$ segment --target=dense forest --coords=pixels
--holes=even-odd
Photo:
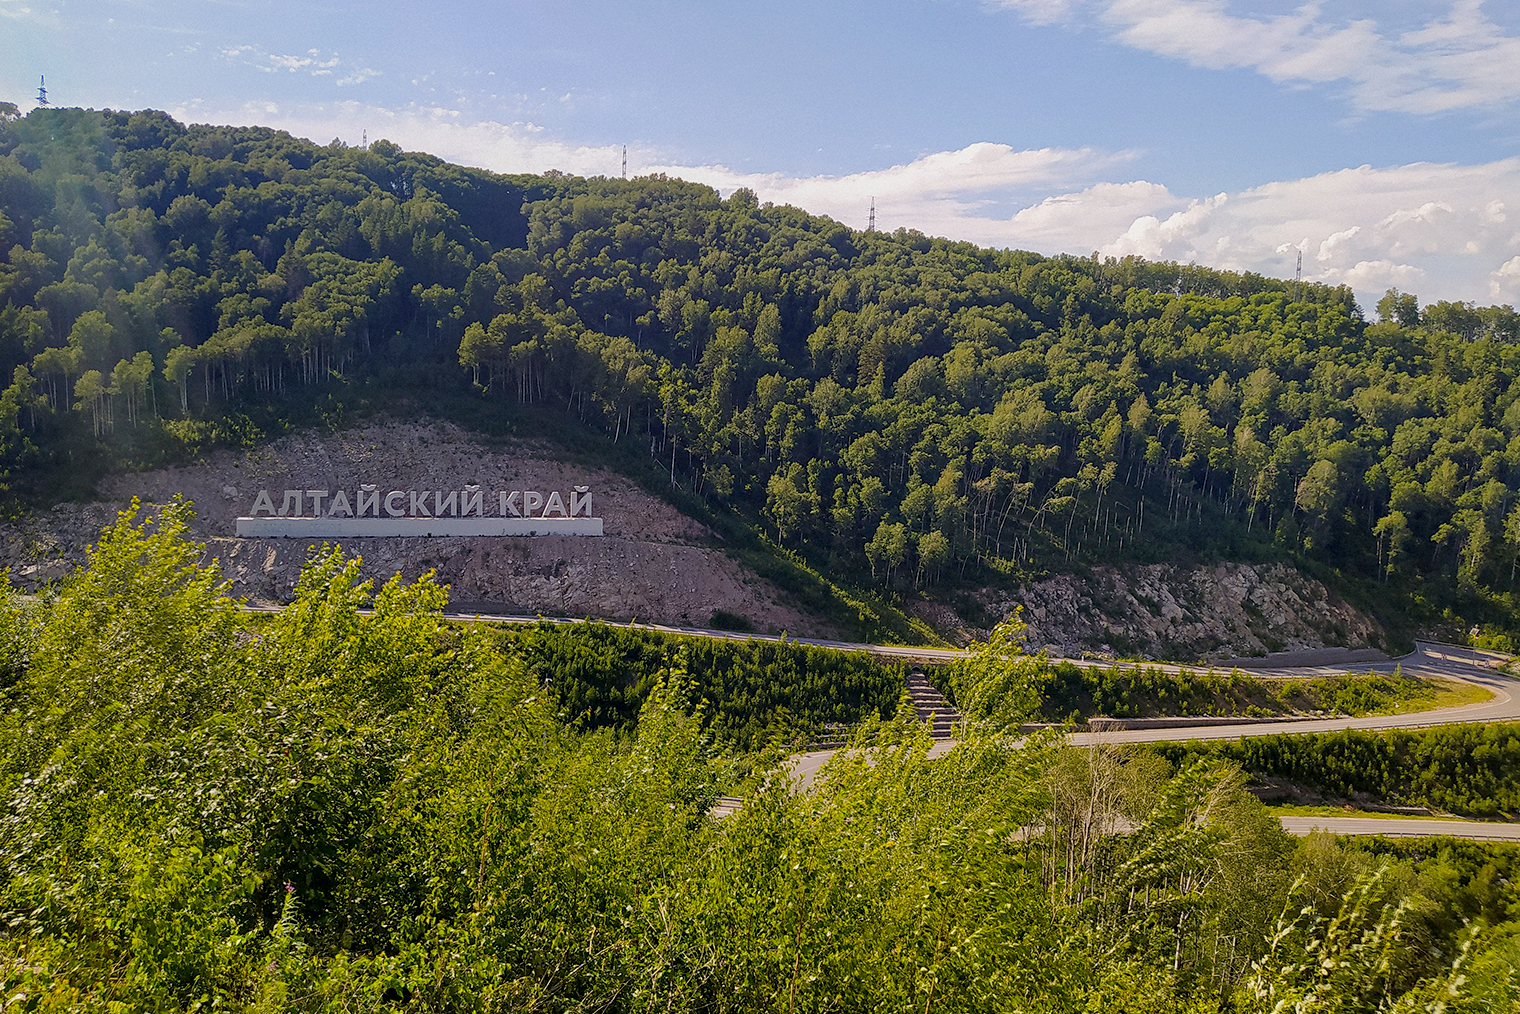
[[[371,587],[340,553],[313,556],[291,606],[268,618],[243,614],[185,532],[191,510],[180,503],[156,518],[128,515],[103,534],[86,567],[43,598],[0,597],[0,980],[8,1011],[906,1012],[1021,1011],[1033,1014],[1290,1011],[1306,1014],[1513,1014],[1520,1009],[1520,847],[1441,841],[1349,843],[1287,836],[1227,759],[1061,746],[1057,736],[1014,737],[1046,663],[997,640],[954,675],[970,724],[956,750],[930,761],[924,728],[910,719],[867,723],[856,740],[873,751],[841,754],[806,791],[796,791],[775,754],[728,752],[709,737],[688,675],[675,665],[651,672],[636,726],[618,732],[577,727],[550,683],[488,628],[444,622],[445,589],[428,580]],[[1514,764],[1506,759],[1462,788],[1515,798]],[[741,797],[737,813],[712,815],[719,794]]]
[[[0,399],[0,461],[12,491],[22,495],[86,461],[139,465],[217,440],[243,440],[366,391],[437,392],[478,401],[485,412],[566,414],[604,433],[608,447],[658,463],[678,493],[745,517],[756,531],[859,584],[897,590],[1115,559],[1290,556],[1405,593],[1507,608],[1520,561],[1520,402],[1511,382],[1520,368],[1520,320],[1511,308],[1437,303],[1390,291],[1368,320],[1349,290],[1171,264],[985,249],[908,232],[861,232],[801,211],[674,180],[503,176],[454,166],[380,140],[364,148],[314,144],[271,129],[181,125],[162,113],[40,109],[22,117],[0,110],[0,368],[10,380]]]
[[[1039,700],[1031,714],[1045,723],[1085,722],[1089,718],[1123,719],[1148,717],[1221,715],[1258,716],[1313,713],[1360,715],[1434,707],[1441,702],[1436,684],[1401,672],[1267,678],[1238,670],[1182,670],[1170,672],[1158,667],[1135,664],[1079,665],[1070,661],[1051,662],[1047,657],[1042,671],[1030,678]],[[957,668],[966,663],[953,663],[931,671],[930,680],[954,702]],[[1000,637],[1021,627],[1012,619],[997,628]]]
[[[867,719],[892,719],[905,684],[901,665],[879,661],[863,652],[843,652],[782,641],[730,640],[683,636],[595,623],[565,624],[544,623],[525,627],[506,627],[502,633],[503,646],[519,655],[530,673],[555,691],[564,721],[582,728],[630,730],[658,681],[658,674],[679,669],[687,675],[690,691],[702,701],[707,732],[721,747],[759,749],[774,739],[804,745],[811,739],[833,739]]]
[[[1176,764],[1198,755],[1225,757],[1241,765],[1250,775],[1265,780],[1279,780],[1311,789],[1337,800],[1372,799],[1388,804],[1424,807],[1447,812],[1491,818],[1501,815],[1511,819],[1520,814],[1520,729],[1511,724],[1485,723],[1370,733],[1354,729],[1337,733],[1253,737],[1230,743],[1165,745],[1155,748]]]

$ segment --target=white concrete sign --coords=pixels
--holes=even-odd
[[[247,516],[237,518],[236,529],[238,537],[280,538],[482,536],[603,535],[603,519],[591,516],[590,487],[576,486],[567,491],[503,490],[487,495],[478,486],[468,485],[461,490],[392,490],[382,493],[376,485],[361,485],[351,500],[346,490],[285,490],[278,510],[268,490],[260,490]]]

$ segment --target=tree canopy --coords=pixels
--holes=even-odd
[[[774,753],[729,753],[707,735],[689,676],[659,651],[629,663],[645,691],[635,722],[620,733],[585,728],[582,704],[536,674],[548,649],[586,677],[609,647],[630,658],[642,652],[583,628],[588,665],[538,637],[512,648],[483,627],[443,621],[446,591],[429,578],[374,586],[358,579],[358,562],[332,550],[312,554],[292,605],[272,617],[240,614],[202,548],[183,539],[191,508],[178,502],[152,517],[126,512],[51,599],[0,592],[0,978],[10,1008],[32,1011],[369,1011],[1032,1012],[1428,1012],[1512,1014],[1520,1009],[1516,935],[1520,848],[1439,841],[1353,845],[1322,836],[1295,841],[1246,789],[1240,767],[1202,750],[1172,766],[1154,754],[1004,734],[1029,706],[1027,669],[1013,640],[995,637],[959,685],[975,708],[958,746],[938,760],[908,707],[890,723],[872,718],[805,792]],[[1508,804],[1516,797],[1512,743],[1461,788]],[[782,658],[728,656],[739,667],[771,668]],[[739,798],[726,817],[714,809],[720,793]],[[1334,777],[1331,749],[1310,770]]]
[[[72,445],[140,446],[146,430],[178,439],[262,405],[278,413],[370,382],[475,395],[491,410],[569,413],[657,461],[681,489],[741,513],[762,533],[861,582],[899,590],[983,574],[1115,559],[1168,559],[1182,546],[1210,555],[1295,554],[1347,572],[1412,587],[1421,580],[1491,597],[1510,595],[1520,554],[1520,399],[1514,389],[1520,322],[1512,308],[1434,303],[1391,290],[1369,321],[1346,289],[1132,258],[1052,257],[931,238],[911,231],[861,232],[799,210],[659,176],[631,179],[491,175],[377,141],[366,149],[314,144],[271,129],[182,125],[162,113],[42,109],[0,123],[0,296],[0,367],[12,380],[0,398],[0,461],[12,479],[63,467]]]

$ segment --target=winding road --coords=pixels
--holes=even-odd
[[[1251,667],[1251,675],[1280,679],[1326,677],[1351,672],[1400,672],[1427,678],[1440,678],[1475,685],[1492,694],[1489,699],[1475,703],[1403,714],[1315,719],[1247,721],[1175,719],[1145,728],[1118,728],[1069,734],[1069,741],[1076,745],[1235,739],[1284,733],[1300,734],[1359,729],[1419,728],[1454,723],[1520,722],[1520,681],[1499,670],[1510,655],[1432,642],[1417,642],[1414,652],[1388,661],[1335,666]],[[1279,818],[1288,832],[1302,836],[1320,830],[1343,835],[1378,835],[1394,837],[1452,836],[1477,841],[1520,841],[1520,823],[1497,823],[1466,820],[1284,815]],[[706,638],[787,642],[844,651],[860,651],[881,657],[928,664],[942,664],[968,657],[963,649],[868,644],[647,623],[598,621],[609,625]],[[444,614],[450,621],[519,624],[544,622],[576,623],[582,620],[531,615],[454,612]],[[791,771],[805,787],[837,750],[824,750],[794,755]],[[1148,662],[1143,665],[1172,673],[1209,671],[1207,666]],[[931,746],[930,757],[940,756],[954,748],[954,740],[938,740]],[[1091,659],[1051,658],[1052,663],[1105,664]],[[726,800],[718,809],[737,807],[739,800]]]
[[[1165,725],[1071,734],[1071,742],[1079,746],[1098,741],[1116,743],[1228,739],[1284,733],[1298,734],[1356,729],[1416,728],[1455,723],[1520,721],[1520,681],[1498,670],[1510,657],[1500,653],[1430,642],[1417,642],[1414,652],[1386,661],[1337,666],[1292,666],[1249,669],[1250,675],[1273,679],[1329,677],[1349,672],[1401,672],[1425,678],[1441,678],[1476,685],[1493,695],[1489,700],[1459,706],[1400,714],[1340,718],[1223,722],[1216,719],[1178,720]],[[730,631],[650,623],[597,621],[608,625],[705,638],[783,642],[847,651],[860,651],[883,657],[930,664],[943,664],[968,657],[964,649],[884,645]],[[576,624],[582,620],[513,614],[458,613],[444,614],[453,621],[522,624],[543,622]],[[1207,672],[1210,667],[1196,664],[1147,662],[1142,665],[1173,674]],[[1084,665],[1116,664],[1090,659],[1052,657],[1051,662]]]
[[[1374,835],[1386,837],[1418,837],[1447,836],[1476,841],[1503,842],[1520,842],[1520,823],[1486,822],[1448,819],[1305,816],[1282,815],[1278,820],[1289,833],[1301,836],[1317,831],[1324,831],[1339,835]]]
[[[1508,655],[1429,642],[1417,642],[1415,652],[1387,662],[1356,664],[1355,671],[1401,672],[1426,678],[1441,678],[1479,686],[1493,695],[1489,700],[1452,707],[1400,714],[1319,719],[1230,723],[1207,722],[1163,728],[1130,728],[1072,734],[1071,741],[1078,746],[1095,742],[1124,743],[1228,739],[1284,733],[1298,734],[1360,729],[1418,728],[1455,723],[1520,721],[1520,681],[1498,670]],[[1252,675],[1274,678],[1306,678],[1331,676],[1347,672],[1349,668],[1317,666],[1251,670]]]

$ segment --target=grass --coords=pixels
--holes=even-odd
[[[1274,816],[1296,816],[1390,819],[1417,821],[1464,821],[1476,824],[1490,822],[1473,818],[1444,814],[1419,814],[1366,810],[1348,805],[1342,806],[1323,804],[1268,804],[1267,809]]]
[[[1312,677],[1261,679],[1262,683],[1272,689],[1279,702],[1289,706],[1295,699],[1319,699],[1327,703],[1334,702],[1342,706],[1325,710],[1356,717],[1410,714],[1485,702],[1493,698],[1492,692],[1475,684],[1439,677],[1404,677],[1397,681],[1383,681],[1373,673],[1361,674],[1346,673],[1344,677]],[[1318,709],[1289,709],[1284,714],[1317,713]]]
[[[1422,680],[1433,688],[1433,693],[1427,697],[1418,697],[1397,704],[1386,710],[1371,713],[1375,714],[1408,714],[1480,703],[1492,700],[1494,695],[1490,690],[1475,684],[1457,680],[1435,677]]]
[[[1227,717],[1260,718],[1318,715],[1355,717],[1415,713],[1479,702],[1491,696],[1483,688],[1451,680],[1421,678],[1405,673],[1355,673],[1295,678],[1265,677],[1237,670],[1224,671],[1192,669],[1170,672],[1159,665],[1131,666],[1104,666],[1057,662],[1050,667],[1044,686],[1045,702],[1040,717],[1050,721],[1077,720],[1096,715],[1117,718],[1183,717]]]

